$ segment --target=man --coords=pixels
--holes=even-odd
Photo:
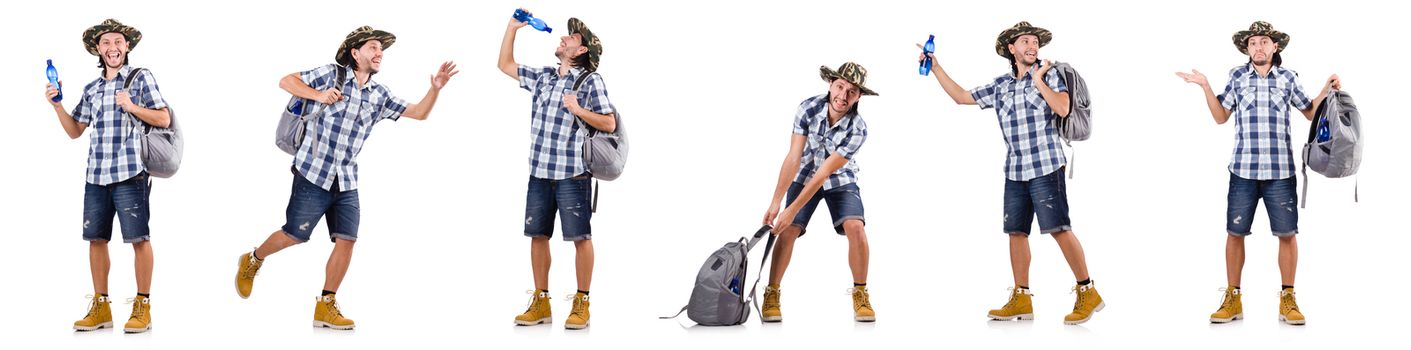
[[[771,268],[761,313],[763,322],[781,322],[780,285],[791,258],[796,240],[806,233],[807,225],[821,201],[826,202],[832,219],[831,224],[836,233],[846,236],[849,245],[848,258],[853,284],[849,291],[853,300],[854,320],[858,322],[875,322],[875,313],[870,303],[867,285],[867,277],[870,252],[865,231],[864,207],[856,177],[860,169],[854,158],[866,140],[868,129],[858,110],[858,102],[863,95],[874,96],[879,95],[865,86],[866,68],[849,61],[835,70],[825,66],[820,67],[820,77],[829,84],[828,92],[804,100],[799,106],[794,121],[789,151],[781,166],[772,199],[763,220],[764,224],[773,226],[778,239],[771,262]],[[780,199],[788,204],[780,213]]]
[[[141,31],[112,19],[108,19],[82,33],[83,43],[90,54],[98,56],[103,75],[84,87],[82,95],[72,113],[65,112],[61,103],[52,101],[60,92],[51,83],[46,86],[46,100],[52,105],[62,127],[70,139],[76,139],[91,126],[86,182],[84,194],[83,239],[89,242],[89,262],[94,291],[87,316],[73,323],[74,330],[87,331],[113,327],[108,290],[108,277],[110,266],[108,247],[115,215],[119,218],[123,241],[133,245],[137,288],[137,296],[127,301],[134,306],[124,329],[127,333],[145,332],[151,328],[150,291],[153,267],[153,254],[149,233],[151,180],[143,164],[139,127],[143,124],[166,128],[171,121],[166,104],[151,72],[130,67],[128,54],[142,39]],[[123,88],[128,79],[132,81],[130,88]]]
[[[236,277],[237,294],[248,299],[252,289],[255,275],[269,256],[291,246],[308,241],[321,216],[326,220],[330,237],[335,245],[326,266],[323,289],[315,304],[313,326],[340,329],[354,329],[354,321],[343,316],[335,300],[335,294],[347,272],[360,221],[357,156],[375,124],[383,120],[397,120],[401,117],[426,120],[441,90],[457,72],[454,62],[444,62],[430,80],[431,88],[419,103],[411,104],[393,95],[387,87],[372,80],[372,76],[379,72],[384,50],[391,47],[397,38],[392,33],[363,26],[349,33],[336,52],[335,63],[285,76],[280,80],[280,87],[294,96],[321,104],[317,114],[308,124],[306,133],[293,160],[293,182],[286,212],[286,222],[279,231],[273,233],[256,249],[240,256]]]
[[[1342,88],[1336,74],[1328,78],[1326,85],[1316,98],[1310,100],[1301,86],[1296,72],[1282,67],[1281,51],[1287,47],[1290,37],[1266,22],[1256,21],[1247,30],[1236,32],[1231,39],[1238,50],[1249,57],[1248,63],[1230,69],[1228,82],[1221,95],[1214,94],[1206,77],[1198,71],[1175,73],[1187,82],[1199,85],[1204,91],[1209,110],[1217,125],[1235,119],[1235,146],[1228,170],[1230,174],[1227,201],[1226,267],[1228,287],[1221,289],[1224,293],[1221,305],[1210,317],[1211,323],[1226,323],[1243,318],[1240,283],[1245,257],[1244,240],[1251,232],[1253,217],[1259,200],[1263,199],[1273,233],[1279,240],[1279,264],[1282,282],[1279,320],[1299,326],[1306,322],[1296,303],[1293,286],[1297,261],[1297,245],[1296,241],[1298,214],[1295,171],[1290,135],[1289,106],[1297,108],[1311,121],[1318,105],[1331,89]]]
[[[996,78],[990,83],[967,92],[951,79],[937,60],[934,69],[936,79],[946,92],[959,105],[978,105],[983,109],[994,108],[1008,149],[1005,165],[1004,213],[1003,232],[1009,235],[1010,260],[1015,284],[1005,305],[988,313],[993,320],[1033,319],[1032,294],[1028,287],[1031,256],[1028,239],[1033,219],[1037,217],[1041,233],[1050,235],[1058,244],[1077,282],[1073,289],[1076,299],[1072,312],[1066,316],[1064,322],[1071,325],[1084,323],[1105,306],[1089,275],[1082,246],[1072,229],[1068,208],[1064,170],[1066,162],[1056,127],[1057,119],[1066,117],[1071,106],[1067,87],[1047,60],[1039,62],[1037,50],[1051,42],[1051,31],[1020,22],[1012,27],[1001,32],[995,44],[996,53],[1010,61],[1011,72]],[[935,58],[928,53],[922,59]]]
[[[596,73],[603,48],[600,41],[579,18],[570,18],[567,23],[568,35],[561,37],[554,54],[559,61],[559,66],[531,67],[517,63],[514,58],[514,42],[517,30],[528,24],[510,19],[500,48],[498,67],[506,75],[517,80],[521,88],[532,92],[530,163],[523,234],[531,239],[530,254],[535,289],[526,311],[515,318],[516,325],[526,326],[552,323],[548,289],[548,276],[551,260],[549,240],[553,234],[554,213],[558,212],[564,241],[573,241],[576,251],[577,292],[569,297],[573,306],[565,325],[566,329],[583,329],[589,326],[589,296],[594,258],[591,221],[591,177],[582,152],[590,127],[603,132],[613,132],[616,127],[614,109],[602,78]]]

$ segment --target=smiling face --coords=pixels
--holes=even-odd
[[[582,45],[582,35],[578,33],[572,33],[560,38],[560,45],[555,48],[555,57],[567,62],[572,60],[579,55],[586,53],[588,49]]]
[[[1246,41],[1246,51],[1251,61],[1257,66],[1261,66],[1270,65],[1272,56],[1278,51],[1278,44],[1267,36],[1250,36]]]
[[[129,43],[125,35],[115,32],[110,32],[102,35],[98,38],[97,49],[104,67],[116,69],[121,67],[125,64],[127,55],[129,51]]]
[[[380,71],[380,65],[383,55],[383,45],[381,40],[367,40],[361,47],[357,48],[351,49],[353,59],[356,63],[356,67],[360,70],[364,70],[366,73],[375,74]]]
[[[861,91],[857,86],[843,79],[838,79],[834,78],[830,84],[828,105],[831,113],[829,114],[843,115],[852,110],[861,97]]]
[[[1026,34],[1018,37],[1012,42],[1008,44],[1009,53],[1014,57],[1017,64],[1028,66],[1032,65],[1037,62],[1037,54],[1040,47],[1040,40],[1036,35]]]

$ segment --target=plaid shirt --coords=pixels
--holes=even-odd
[[[1235,122],[1235,146],[1228,170],[1243,179],[1266,180],[1282,179],[1294,176],[1295,168],[1290,136],[1289,105],[1301,110],[1310,108],[1312,102],[1302,89],[1295,71],[1274,66],[1266,77],[1260,77],[1251,63],[1231,69],[1229,76],[1229,82],[1224,90],[1217,97],[1225,109],[1232,111],[1232,118]]]
[[[357,190],[357,176],[358,166],[356,158],[375,124],[382,120],[398,120],[408,106],[407,102],[393,95],[388,88],[370,79],[361,89],[351,68],[342,68],[347,70],[344,82],[335,82],[337,65],[331,64],[300,73],[301,82],[320,91],[339,85],[345,99],[314,112],[322,114],[307,124],[306,135],[293,161],[294,167],[308,180],[326,190],[331,190],[336,181],[341,191]]]
[[[133,67],[123,66],[113,80],[105,80],[102,76],[85,86],[83,95],[71,114],[75,121],[92,127],[85,182],[102,186],[126,180],[146,170],[141,158],[141,139],[137,127],[140,120],[130,117],[117,106],[115,96],[122,88]],[[144,71],[136,76],[128,92],[133,103],[146,109],[161,109],[167,106],[150,71]]]
[[[810,180],[832,153],[836,152],[848,160],[846,164],[830,175],[823,186],[824,190],[855,183],[860,169],[854,157],[867,139],[867,125],[858,113],[849,113],[832,126],[828,125],[828,93],[806,99],[800,104],[794,120],[793,134],[806,136],[807,141],[801,156],[801,165],[799,174],[795,177],[794,182],[805,183]]]
[[[1054,121],[1057,117],[1034,85],[1032,78],[1038,66],[1034,65],[1022,79],[1017,80],[1009,73],[996,78],[989,84],[970,90],[971,96],[982,109],[995,108],[1008,151],[1004,169],[1007,179],[1014,181],[1026,181],[1054,172],[1067,163]],[[1048,87],[1058,94],[1069,90],[1058,76],[1057,71],[1050,69],[1043,79]]]
[[[579,126],[574,115],[564,106],[564,94],[573,89],[573,85],[584,70],[580,68],[572,68],[566,76],[560,76],[557,67],[532,68],[521,64],[518,69],[520,87],[533,93],[530,132],[531,139],[529,160],[531,176],[542,179],[559,180],[575,177],[588,171],[583,153],[587,130]],[[590,74],[577,92],[578,100],[582,108],[600,114],[611,114],[616,111],[609,99],[606,85],[598,74]]]

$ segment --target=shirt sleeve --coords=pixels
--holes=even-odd
[[[521,89],[522,88],[532,92],[536,90],[539,84],[540,75],[549,73],[552,67],[546,67],[534,68],[524,65],[519,65],[517,70]]]
[[[1057,69],[1050,68],[1045,75],[1044,80],[1046,84],[1050,87],[1050,89],[1057,93],[1068,92],[1069,90],[1065,82],[1063,82]]]
[[[408,107],[408,103],[404,100],[394,95],[384,86],[379,85],[378,90],[382,100],[381,107],[378,115],[378,119],[389,119],[394,121],[399,119]]]
[[[990,83],[971,90],[970,91],[971,96],[981,109],[986,109],[993,108],[995,104],[995,99],[997,84],[993,81]]]
[[[1312,105],[1310,97],[1305,92],[1302,86],[1299,76],[1295,73],[1290,72],[1291,77],[1289,81],[1291,97],[1290,104],[1298,110],[1308,110]]]
[[[1222,92],[1216,96],[1221,103],[1222,107],[1227,110],[1234,110],[1237,103],[1238,93],[1234,93],[1236,88],[1234,86],[1236,82],[1235,74],[1238,69],[1230,71],[1227,84]],[[1233,96],[1230,95],[1234,92]]]
[[[85,87],[84,92],[71,113],[72,118],[78,123],[91,124],[92,122],[94,112],[89,102],[92,98],[90,91],[93,85],[91,83],[89,86]]]
[[[802,102],[798,107],[793,124],[793,134],[800,135],[806,135],[807,133],[809,121],[809,110],[815,98],[810,98]]]
[[[865,122],[861,119],[856,119],[856,125],[849,132],[848,136],[837,146],[836,151],[845,158],[851,160],[858,152],[866,140],[868,131]],[[854,118],[860,118],[855,115]]]
[[[583,108],[596,113],[605,115],[615,113],[615,109],[608,96],[607,88],[602,78],[599,74],[594,73],[589,75],[584,83],[584,88],[587,98],[580,101]]]
[[[160,92],[154,76],[151,71],[145,69],[134,77],[134,81],[128,92],[133,99],[133,103],[144,108],[151,109],[159,109],[166,108],[167,104],[162,96]]]
[[[299,75],[302,82],[315,90],[327,90],[333,86],[337,71],[340,67],[334,64],[322,66],[306,71],[301,72]]]

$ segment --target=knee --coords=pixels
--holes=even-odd
[[[850,240],[854,240],[864,242],[866,242],[865,224],[859,220],[848,220],[843,223],[843,230]]]

